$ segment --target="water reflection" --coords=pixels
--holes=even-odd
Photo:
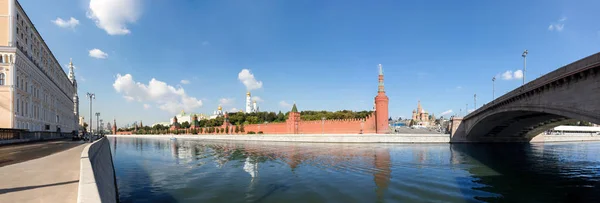
[[[437,144],[433,145],[295,143],[273,142],[228,142],[185,140],[118,138],[111,138],[121,202],[147,201],[152,202],[375,202],[419,201],[469,202],[475,201],[542,202],[550,202],[574,200],[595,201],[600,192],[597,188],[600,175],[600,157],[594,152],[600,149],[599,143],[540,145],[459,145]],[[161,197],[163,201],[157,201],[155,197]]]

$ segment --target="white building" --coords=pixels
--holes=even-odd
[[[245,104],[246,111],[244,112],[249,113],[254,113],[258,112],[258,106],[255,99],[253,102],[251,98],[251,93],[249,92],[247,92],[246,97],[246,106]]]
[[[49,48],[38,31],[17,0],[0,0],[0,28],[0,75],[0,122],[0,128],[25,129],[31,131],[71,132],[78,129],[79,110],[78,105],[77,86],[72,63],[69,64],[69,75],[63,71],[62,67]]]

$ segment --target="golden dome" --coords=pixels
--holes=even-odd
[[[257,103],[255,99],[253,102],[253,103]]]
[[[219,104],[218,109],[218,110],[222,110],[222,108]]]
[[[248,93],[245,95],[250,96],[251,95],[250,92],[246,92]]]

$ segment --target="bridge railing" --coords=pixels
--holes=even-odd
[[[559,80],[566,77],[583,71],[596,66],[600,65],[600,52],[561,67],[549,73],[544,75],[521,86],[507,93],[484,105],[467,115],[464,119],[467,119],[480,113],[486,110],[490,107],[496,105],[512,98],[519,95],[543,86]]]

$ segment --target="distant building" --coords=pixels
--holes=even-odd
[[[249,113],[254,113],[258,112],[258,106],[255,99],[253,102],[251,98],[251,93],[249,92],[247,92],[246,97],[246,103],[245,107],[246,111],[244,112]]]
[[[208,118],[212,119],[216,118],[220,116],[223,116],[224,114],[223,109],[222,111],[222,106],[219,105],[217,110],[215,111],[214,111],[213,115],[212,115]],[[200,116],[198,119],[201,120]]]
[[[85,119],[82,115],[81,117],[80,115],[78,123],[81,127],[82,126],[84,125]]]
[[[422,108],[420,101],[418,101],[418,105],[416,110],[413,110],[412,115],[413,125],[426,126],[431,126],[435,124],[435,121],[436,119],[434,115],[429,115],[429,113]]]

